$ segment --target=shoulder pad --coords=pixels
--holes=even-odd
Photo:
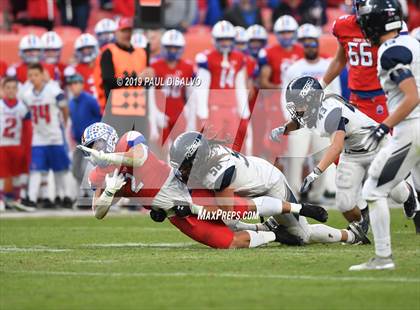
[[[406,47],[401,45],[397,45],[393,46],[388,47],[390,48],[385,49],[381,55],[380,61],[381,67],[385,70],[389,70],[393,68],[399,64],[406,65],[410,64],[413,60],[413,56],[411,51]]]

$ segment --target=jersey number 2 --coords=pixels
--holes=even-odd
[[[373,65],[373,61],[372,52],[368,49],[371,47],[369,43],[365,42],[360,43],[354,42],[349,42],[348,45],[348,51],[349,61],[350,65],[355,66],[371,66]]]
[[[15,133],[14,130],[16,126],[17,122],[16,118],[7,118],[5,121],[6,125],[3,134],[3,136],[7,138],[13,138],[15,137]]]

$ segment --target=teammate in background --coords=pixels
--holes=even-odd
[[[96,96],[96,93],[93,76],[93,72],[95,63],[95,60],[98,55],[98,42],[94,36],[88,33],[84,33],[77,38],[76,39],[74,44],[75,56],[77,63],[74,67],[75,71],[83,77],[84,81],[84,90],[95,96]]]
[[[63,129],[66,127],[67,116],[68,112],[66,103],[63,92],[55,82],[45,80],[43,68],[40,64],[31,64],[28,68],[28,79],[31,86],[25,92],[22,97],[23,101],[29,106],[31,110],[33,126],[32,149],[32,160],[30,170],[28,195],[29,199],[28,205],[35,206],[38,196],[42,176],[48,174],[49,170],[53,171],[55,183],[56,200],[57,204],[61,199],[64,207],[71,207],[71,200],[67,197],[65,179],[70,163],[65,144]]]
[[[148,44],[148,40],[146,36],[141,32],[139,31],[134,31],[131,37],[131,43],[134,48],[139,48],[146,49]]]
[[[17,99],[18,80],[7,76],[2,82],[2,88],[3,96],[0,100],[0,166],[2,167],[0,170],[0,211],[4,210],[5,204],[5,196],[4,187],[5,179],[12,178],[13,192],[11,201],[6,203],[12,206],[19,207],[23,207],[19,202],[22,195],[22,187],[26,188],[27,178],[31,156],[32,125],[29,108],[22,101]],[[23,208],[26,212],[31,209]]]
[[[162,79],[162,83],[155,85],[155,92],[156,104],[159,110],[166,115],[167,122],[160,136],[158,133],[151,134],[151,140],[159,140],[159,146],[163,146],[168,138],[172,140],[181,133],[185,131],[187,127],[187,121],[191,123],[187,128],[192,128],[194,125],[193,121],[195,117],[194,111],[189,111],[185,108],[187,99],[191,92],[191,88],[180,84],[185,82],[194,78],[194,72],[193,65],[189,62],[181,59],[184,50],[185,40],[181,32],[174,30],[168,30],[163,35],[161,39],[161,58],[154,61],[151,65],[156,78]],[[163,153],[163,158],[166,158],[167,150]]]
[[[41,63],[42,53],[42,43],[39,37],[35,35],[29,34],[31,35],[26,35],[20,40],[19,45],[19,56],[21,60],[21,63],[13,65],[7,69],[7,76],[15,77],[23,85],[27,79],[27,70],[29,64],[37,63]]]
[[[214,132],[219,137],[224,139],[228,138],[232,139],[235,149],[240,150],[246,133],[246,127],[249,116],[249,110],[247,97],[246,72],[246,64],[244,55],[240,52],[234,49],[234,42],[236,33],[233,25],[226,21],[220,21],[213,26],[212,33],[213,41],[215,48],[196,55],[197,75],[201,83],[197,89],[197,114],[199,123],[197,128],[200,130],[204,127],[208,130]]]
[[[411,172],[415,179],[419,180],[420,174],[420,158],[419,154],[420,144],[420,43],[409,35],[399,35],[403,20],[400,4],[397,0],[372,0],[359,3],[359,22],[367,39],[375,46],[379,46],[378,55],[378,75],[381,85],[387,96],[387,103],[390,114],[381,123],[371,130],[370,134],[363,140],[363,148],[368,151],[375,150],[392,128],[392,136],[380,150],[370,166],[367,179],[363,187],[363,196],[369,203],[371,224],[375,243],[375,257],[363,264],[351,266],[349,270],[367,270],[394,269],[395,265],[392,258],[390,232],[390,217],[387,200],[389,194],[397,184],[404,180]]]
[[[410,35],[416,39],[416,40],[420,42],[420,27],[418,27],[414,29],[410,32]]]
[[[368,169],[379,150],[363,150],[363,141],[369,134],[369,129],[379,124],[351,105],[343,98],[336,94],[325,94],[320,84],[315,78],[308,76],[293,79],[287,86],[285,96],[287,109],[292,119],[285,126],[277,128],[283,135],[287,135],[291,132],[303,128],[317,131],[321,136],[331,138],[331,144],[316,165],[312,172],[305,179],[301,187],[300,192],[307,192],[311,186],[335,160],[340,155],[340,159],[337,170],[336,183],[337,190],[336,205],[349,223],[356,222],[360,223],[366,234],[368,229],[368,221],[367,207],[360,212],[359,206],[365,207],[366,203],[361,198],[361,186],[366,178]],[[412,217],[416,207],[414,191],[408,182],[403,181],[396,185],[388,195],[397,203],[404,204],[405,215]]]
[[[244,28],[240,26],[236,26],[235,29],[235,48],[245,54],[247,53],[247,49],[248,47],[247,45],[248,41],[247,34],[245,28]]]
[[[330,60],[319,55],[319,39],[321,32],[318,28],[310,24],[302,24],[297,31],[297,38],[304,50],[304,57],[293,64],[285,71],[283,78],[283,84],[282,97],[283,111],[287,111],[285,98],[286,86],[295,78],[303,76],[311,76],[319,79],[324,75],[325,71],[329,64]],[[323,155],[323,151],[330,145],[330,140],[306,128],[302,129],[288,136],[287,166],[285,170],[287,178],[294,192],[298,192],[302,181],[302,177],[305,160],[311,152],[315,161],[319,161]],[[332,165],[324,174],[313,188],[309,194],[309,201],[319,202],[323,199],[324,192],[329,193],[335,192],[334,187],[335,169]],[[337,78],[327,87],[326,92],[340,94],[341,90],[339,78]],[[277,136],[275,132],[272,137],[275,141]]]
[[[349,72],[348,85],[351,92],[349,101],[361,111],[377,122],[381,122],[387,117],[388,113],[386,103],[386,98],[377,77],[377,46],[372,46],[370,42],[365,39],[359,24],[357,15],[358,5],[361,0],[354,0],[356,15],[345,15],[340,17],[334,22],[332,31],[338,42],[338,48],[334,57],[320,82],[324,88],[334,80],[348,64]]]
[[[213,191],[219,206],[225,210],[232,210],[232,201],[235,201],[235,195],[242,197],[251,197],[254,204],[249,210],[258,212],[260,216],[271,216],[264,226],[271,227],[284,226],[290,234],[300,238],[304,244],[316,242],[325,243],[338,242],[359,243],[370,243],[358,223],[351,223],[348,230],[340,230],[321,224],[309,225],[305,217],[311,217],[321,222],[325,222],[328,216],[327,212],[321,207],[304,203],[298,204],[282,172],[265,160],[254,156],[245,156],[228,148],[218,141],[206,139],[200,132],[187,132],[177,137],[170,149],[170,161],[175,171],[176,177],[191,188],[200,187]],[[236,229],[241,230],[244,225],[248,229],[247,224],[240,222],[233,222],[232,226],[238,225]]]
[[[89,178],[90,183],[95,191],[95,196],[92,202],[92,208],[96,218],[101,219],[105,217],[111,206],[123,197],[134,197],[142,205],[151,210],[150,214],[152,219],[157,222],[163,222],[167,216],[169,221],[183,233],[196,241],[211,247],[224,249],[231,248],[253,248],[274,241],[285,242],[284,233],[280,228],[269,231],[248,231],[234,232],[221,221],[213,221],[199,220],[195,215],[180,217],[176,215],[176,207],[180,205],[193,205],[197,207],[203,207],[194,204],[187,187],[175,177],[174,172],[165,162],[159,160],[147,146],[144,136],[140,132],[132,131],[125,134],[119,139],[115,129],[104,123],[95,123],[88,127],[83,134],[82,145],[78,147],[84,151],[96,168],[90,172]]]
[[[64,74],[65,64],[60,62],[61,53],[63,45],[62,41],[60,37],[57,33],[53,31],[45,32],[41,37],[41,41],[43,46],[42,55],[42,62],[44,67],[48,73],[51,79],[57,81],[61,87],[64,85]]]
[[[258,54],[260,50],[266,46],[268,38],[267,32],[263,26],[259,25],[252,25],[247,30],[248,43],[247,68],[249,97],[249,108],[251,113],[252,137],[252,155],[261,156],[264,154],[264,139],[260,139],[265,135],[265,122],[261,120],[266,119],[265,107],[262,96],[258,97],[258,94],[260,86],[258,79],[259,72],[258,59]]]
[[[273,91],[264,100],[267,117],[265,121],[265,131],[264,138],[271,158],[275,159],[274,164],[281,169],[282,165],[278,158],[286,151],[286,142],[277,144],[273,144],[268,141],[268,137],[271,130],[277,124],[285,120],[284,114],[279,103],[283,76],[289,66],[299,59],[304,55],[302,47],[296,43],[296,33],[298,26],[297,22],[292,16],[284,15],[275,22],[273,29],[279,43],[261,50],[259,54],[260,78],[260,85],[261,89],[272,89]]]
[[[97,22],[97,23],[94,28],[95,35],[99,45],[99,48],[101,48],[106,45],[106,44],[115,42],[115,32],[117,29],[117,25],[114,20],[108,18],[104,18]]]

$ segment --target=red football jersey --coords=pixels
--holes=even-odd
[[[156,96],[158,107],[170,117],[177,117],[183,110],[186,99],[186,85],[181,83],[187,83],[191,84],[191,82],[194,77],[194,72],[193,65],[189,62],[182,60],[178,61],[174,68],[170,68],[164,59],[158,59],[151,64],[151,66],[155,72],[155,77],[161,79],[159,83],[157,83],[156,88],[158,90]]]
[[[253,57],[249,55],[245,55],[245,60],[246,64],[247,74],[248,78],[255,79],[257,76],[257,61]]]
[[[304,55],[302,47],[296,43],[291,49],[285,49],[277,43],[276,45],[260,50],[259,57],[259,63],[261,66],[266,64],[270,66],[272,71],[271,73],[270,82],[279,85],[282,83],[282,76],[289,66],[299,59],[304,57]]]
[[[237,106],[235,88],[235,83],[237,75],[244,67],[246,64],[245,55],[239,51],[234,50],[228,54],[226,61],[223,55],[215,49],[203,52],[197,60],[197,66],[205,69],[209,71],[211,76],[210,89],[208,104],[209,106],[214,105],[235,107]],[[223,91],[216,91],[219,90],[232,90],[227,92]]]
[[[5,62],[1,60],[0,61],[0,78],[4,77],[5,76],[6,76],[7,69],[8,67],[6,63],[7,62]]]
[[[10,67],[8,70],[9,72],[7,73],[11,74],[13,73],[16,78],[19,82],[23,84],[27,79],[27,75],[28,65],[24,63],[20,63]]]
[[[381,85],[377,76],[377,55],[378,47],[372,46],[364,37],[355,15],[347,15],[339,17],[334,23],[333,28],[333,33],[346,52],[347,63],[349,64],[349,77],[348,82],[350,90],[369,91],[381,89]]]
[[[123,166],[119,167],[112,166],[108,166],[104,168],[96,167],[89,173],[89,182],[93,188],[105,188],[105,174],[112,173],[117,167],[120,173],[123,173],[127,181],[127,183],[117,192],[116,197],[135,197],[140,198],[140,202],[145,206],[149,206],[154,197],[157,195],[164,185],[170,175],[171,169],[166,163],[160,160],[149,150],[147,156],[145,163],[140,167],[131,167]],[[139,132],[131,131],[122,136],[118,141],[115,152],[126,152],[133,147],[144,142],[144,138]]]
[[[94,68],[89,64],[85,63],[79,63],[74,67],[76,71],[76,72],[83,76],[84,82],[84,90],[90,93],[91,94],[95,95],[95,87],[94,83],[93,72]]]
[[[64,70],[66,67],[66,65],[62,63],[52,64],[43,63],[43,67],[47,70],[51,79],[56,81],[59,82],[60,86],[63,86],[64,84]]]

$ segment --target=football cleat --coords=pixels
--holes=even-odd
[[[299,210],[299,215],[312,218],[320,222],[326,222],[328,218],[328,212],[323,208],[319,206],[307,203],[302,203],[302,207],[300,211]]]
[[[420,211],[418,211],[414,217],[413,220],[415,227],[417,235],[418,234],[420,234]]]
[[[349,271],[355,271],[374,270],[391,270],[395,269],[395,264],[392,258],[392,256],[388,257],[381,257],[377,256],[375,257],[370,259],[368,262],[357,265],[354,265],[349,268]]]
[[[410,193],[408,198],[403,204],[403,208],[405,216],[410,219],[414,218],[416,211],[415,213],[417,206],[417,199],[416,199],[414,191],[411,185],[407,181],[406,184],[408,188]]]
[[[348,228],[355,236],[355,240],[354,240],[353,244],[371,244],[371,243],[367,236],[364,232],[361,224],[354,222],[352,224],[351,222]]]
[[[300,246],[304,245],[304,244],[303,240],[299,237],[292,234],[288,232],[286,227],[278,224],[274,217],[270,217],[262,224],[265,226],[271,231],[274,232],[274,233],[276,237],[275,241],[280,243],[283,244],[291,246]]]
[[[361,210],[362,220],[359,224],[360,224],[363,230],[364,234],[367,234],[369,230],[370,219],[369,214],[369,209],[367,205],[366,208],[365,208]]]
[[[32,212],[36,211],[36,208],[33,206],[27,206],[18,201],[14,200],[10,200],[6,202],[7,206],[11,208],[18,210],[16,211],[28,212]]]

